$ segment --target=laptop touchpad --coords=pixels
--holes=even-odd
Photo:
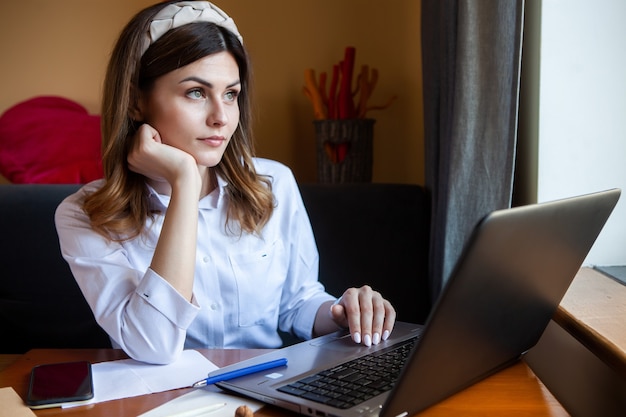
[[[336,336],[312,340],[310,343],[313,346],[328,349],[341,351],[356,352],[359,348],[366,349],[368,348],[363,345],[356,344],[351,338],[349,333],[344,335]]]

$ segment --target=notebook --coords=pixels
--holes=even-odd
[[[477,224],[465,248],[424,325],[397,322],[389,340],[369,348],[354,344],[347,333],[342,331],[285,347],[223,369],[219,372],[284,357],[289,361],[285,366],[219,383],[218,387],[302,414],[319,417],[396,416],[413,415],[519,360],[539,339],[617,202],[621,191],[614,189],[561,200],[495,211],[488,215]],[[389,277],[401,284],[407,277]],[[384,379],[385,370],[392,372],[391,379]],[[366,394],[357,394],[358,389],[364,389]]]

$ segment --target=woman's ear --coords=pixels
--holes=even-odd
[[[144,120],[143,107],[143,101],[141,93],[134,88],[131,89],[130,103],[128,111],[128,115],[131,120],[139,122]]]
[[[142,121],[143,119],[142,114],[138,106],[134,105],[129,108],[129,116],[131,120],[136,121]]]

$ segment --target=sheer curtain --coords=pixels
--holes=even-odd
[[[524,0],[422,0],[422,36],[426,173],[426,187],[431,197],[431,234],[429,268],[431,295],[434,300],[445,284],[475,224],[486,214],[495,209],[511,207],[516,142],[524,4]]]

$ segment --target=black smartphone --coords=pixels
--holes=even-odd
[[[26,403],[29,407],[34,409],[56,407],[69,403],[84,402],[89,401],[94,395],[92,372],[90,361],[75,361],[69,362],[46,364],[35,366],[31,371],[29,387]]]

